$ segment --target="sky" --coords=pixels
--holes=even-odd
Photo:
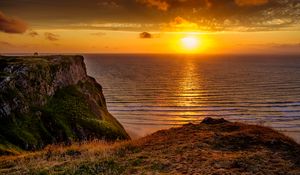
[[[58,0],[44,1],[38,0],[0,0],[0,53],[31,53],[35,52],[44,53],[188,53],[221,54],[300,54],[300,0],[294,0]]]

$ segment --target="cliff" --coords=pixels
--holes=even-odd
[[[242,174],[245,175],[259,174],[276,175],[300,175],[300,145],[289,138],[269,128],[260,126],[229,122],[230,121],[207,118],[199,124],[188,124],[181,127],[159,131],[146,137],[136,140],[127,141],[119,143],[109,144],[102,142],[90,142],[83,144],[75,144],[66,147],[56,146],[51,146],[39,152],[29,153],[14,157],[4,156],[0,157],[0,174],[17,174],[21,172],[23,174],[106,174],[110,175],[125,174],[192,174],[217,175]]]
[[[87,75],[83,56],[36,56],[32,57],[0,56],[0,153],[4,154],[13,152],[19,149],[33,150],[41,148],[47,144],[63,142],[68,143],[72,141],[86,140],[95,138],[108,140],[125,139],[130,138],[119,122],[108,112],[102,91],[102,87],[91,77]]]

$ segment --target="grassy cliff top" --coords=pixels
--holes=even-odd
[[[0,55],[0,63],[13,64],[28,64],[47,63],[64,62],[68,62],[75,58],[83,58],[82,56],[78,55],[53,55],[35,56],[4,56]]]
[[[4,78],[10,76],[14,72],[11,72],[16,70],[11,68],[14,67],[25,67],[37,69],[44,69],[42,68],[47,67],[51,66],[54,67],[58,65],[60,66],[69,65],[72,63],[79,62],[77,63],[83,64],[83,56],[77,55],[55,55],[35,56],[4,56],[0,55],[0,78]],[[6,68],[10,67],[10,69]]]
[[[200,124],[188,124],[178,128],[174,128],[167,130],[162,130],[141,139],[110,144],[105,142],[97,141],[85,143],[79,143],[68,146],[50,146],[41,152],[28,153],[18,156],[0,157],[0,174],[16,174],[20,173],[45,174],[213,174],[217,175],[232,174],[282,174],[286,175],[291,174],[300,174],[300,146],[289,138],[269,128],[259,126],[236,123],[220,120],[206,119]]]

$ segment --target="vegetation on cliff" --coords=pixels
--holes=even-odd
[[[87,75],[82,56],[59,56],[15,57],[7,57],[1,56],[0,61],[1,65],[0,70],[1,74],[0,83],[0,102],[1,106],[0,113],[0,154],[16,154],[24,149],[27,150],[34,150],[42,148],[48,144],[58,143],[62,142],[68,144],[74,141],[91,140],[96,138],[108,140],[129,139],[128,135],[121,125],[107,110],[106,105],[101,86],[92,78]]]
[[[168,130],[162,130],[143,138],[136,140],[119,142],[110,144],[102,141],[98,141],[79,143],[68,146],[49,146],[44,150],[37,152],[30,152],[17,156],[4,156],[0,157],[0,174],[17,174],[21,172],[25,174],[107,174],[111,175],[116,174],[212,174],[216,175],[233,174],[242,174],[246,175],[251,174],[276,174],[293,175],[300,174],[300,146],[289,138],[269,128],[259,126],[234,123],[223,120],[206,119],[200,124],[188,124],[178,128],[172,128]]]

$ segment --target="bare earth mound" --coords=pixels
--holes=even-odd
[[[216,175],[233,174],[280,174],[284,175],[293,174],[300,174],[300,146],[289,138],[269,128],[258,126],[229,122],[225,120],[216,120],[207,118],[200,124],[187,124],[182,127],[159,131],[149,136],[134,141],[130,141],[112,144],[96,143],[89,143],[64,147],[50,147],[43,151],[34,153],[30,153],[16,157],[4,157],[0,158],[0,173],[7,174],[16,174],[22,172],[34,174],[42,173],[45,174],[212,174]]]

